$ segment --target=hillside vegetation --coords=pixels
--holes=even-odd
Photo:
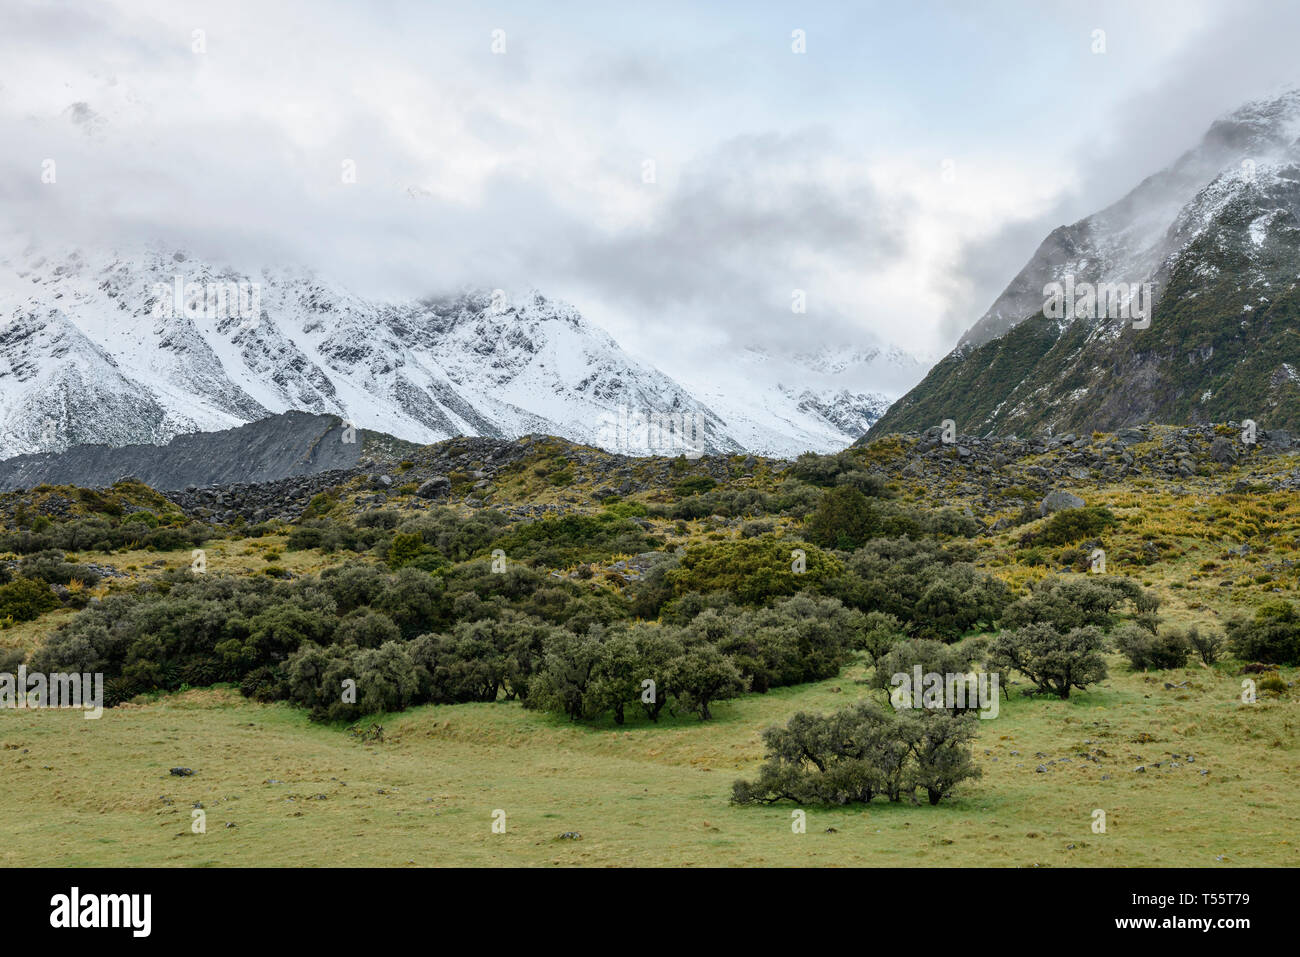
[[[246,519],[261,503],[211,490],[221,510],[196,505],[205,491],[170,500],[133,481],[96,492],[49,486],[0,496],[0,670],[102,671],[109,707],[98,721],[68,711],[0,711],[0,830],[5,864],[37,864],[36,852],[83,864],[764,864],[1249,865],[1294,863],[1299,605],[1296,600],[1300,467],[1284,449],[1215,445],[1234,433],[1151,427],[1127,438],[1101,434],[1012,444],[898,435],[835,456],[626,459],[541,436],[507,444],[465,439],[413,451],[317,493],[293,521]],[[936,672],[995,671],[1003,680],[996,718],[949,706],[894,711],[889,676],[915,666]],[[1083,506],[1040,508],[1051,491],[1077,494]],[[190,830],[195,810],[206,813],[206,834]]]

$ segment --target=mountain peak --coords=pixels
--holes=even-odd
[[[1300,133],[1300,87],[1287,87],[1273,94],[1250,101],[1224,114],[1212,124],[1205,138],[1225,138],[1232,143],[1230,131],[1249,131],[1257,136],[1285,145],[1292,145]]]

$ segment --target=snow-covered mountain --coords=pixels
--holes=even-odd
[[[757,347],[744,350],[735,362],[719,363],[705,374],[681,377],[694,394],[732,425],[732,433],[747,450],[769,455],[789,455],[805,450],[828,451],[849,445],[886,412],[892,402],[920,380],[928,366],[919,358],[895,348],[828,347],[816,352],[784,355]]]
[[[175,251],[53,255],[31,249],[0,261],[0,457],[85,444],[162,443],[181,433],[224,429],[290,410],[338,414],[355,425],[425,443],[460,435],[507,437],[543,432],[632,454],[743,450],[786,455],[843,448],[884,410],[888,399],[845,383],[871,383],[873,354],[789,361],[778,376],[731,376],[734,391],[692,390],[624,352],[612,338],[570,307],[533,292],[511,297],[498,290],[416,301],[385,302],[366,299],[303,270],[270,269],[247,275]]]
[[[1213,123],[1197,145],[1108,208],[1049,234],[1031,259],[953,351],[874,425],[871,435],[927,428],[951,417],[963,432],[1005,434],[1049,427],[1059,431],[1107,430],[1148,421],[1196,424],[1251,419],[1270,429],[1300,427],[1300,344],[1296,318],[1300,310],[1300,89],[1243,105]],[[1148,290],[1155,310],[1138,323],[1113,308],[1102,309],[1101,285]],[[1048,285],[1097,286],[1096,302],[1063,315],[1048,306]]]

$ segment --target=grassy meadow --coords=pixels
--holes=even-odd
[[[0,860],[8,867],[56,864],[82,866],[548,866],[1249,866],[1299,865],[1300,706],[1292,695],[1240,704],[1240,680],[1223,669],[1194,668],[1144,676],[1112,656],[1111,679],[1066,701],[1010,696],[997,718],[981,721],[974,754],[985,775],[937,807],[877,802],[838,809],[806,808],[806,833],[793,833],[790,804],[738,808],[728,803],[732,779],[755,772],[763,754],[757,731],[801,709],[830,710],[863,693],[861,667],[850,667],[837,679],[721,702],[709,723],[687,716],[624,727],[576,725],[508,703],[426,706],[382,717],[383,742],[363,741],[339,727],[314,724],[298,708],[253,703],[225,688],[183,692],[109,710],[97,721],[72,712],[11,712],[0,717]],[[198,801],[207,813],[206,834],[191,833],[192,807]],[[1106,833],[1092,832],[1095,809],[1106,811]],[[495,810],[505,810],[505,833],[491,830]],[[172,766],[191,767],[193,777],[170,776]]]

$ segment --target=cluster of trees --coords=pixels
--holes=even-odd
[[[361,715],[383,711],[400,711],[413,704],[496,701],[503,693],[507,700],[525,697],[545,648],[570,632],[533,618],[509,611],[500,617],[458,622],[448,633],[426,633],[408,641],[387,633],[382,620],[366,622],[367,630],[378,643],[359,644],[347,639],[326,645],[308,641],[291,654],[281,668],[267,669],[253,693],[266,699],[284,698],[309,709],[317,720],[354,720]]]
[[[465,516],[446,508],[412,514],[375,508],[342,521],[336,499],[318,495],[288,538],[291,548],[350,549],[371,558],[290,582],[176,574],[92,606],[54,634],[32,661],[47,670],[103,670],[116,697],[229,680],[258,698],[296,701],[323,719],[340,719],[427,702],[514,700],[576,719],[622,721],[639,707],[654,720],[664,707],[709,717],[711,704],[731,696],[834,676],[854,652],[863,652],[886,677],[906,659],[944,672],[969,666],[975,655],[962,639],[1001,626],[1002,635],[981,647],[989,666],[1024,673],[1037,691],[1061,696],[1105,678],[1105,637],[1123,617],[1133,620],[1114,639],[1134,667],[1178,667],[1194,652],[1210,663],[1228,646],[1240,657],[1288,664],[1300,658],[1300,615],[1284,601],[1230,625],[1228,638],[1157,628],[1158,601],[1134,582],[1120,577],[1045,578],[1018,598],[998,579],[975,566],[974,520],[954,512],[909,510],[891,501],[885,483],[846,454],[800,457],[775,495],[685,478],[668,507],[610,500],[602,512],[519,523],[487,508]],[[94,584],[94,569],[65,561],[60,548],[112,548],[157,539],[158,548],[199,546],[214,530],[139,511],[57,523],[44,521],[0,538],[0,546],[25,556],[12,572],[0,568],[0,617],[34,617],[61,602],[50,585]],[[664,544],[636,521],[645,514],[698,514],[752,516],[738,539],[699,542],[644,558]],[[643,576],[614,588],[553,576],[547,568],[574,567],[632,552],[642,555]],[[1074,541],[1114,523],[1104,509],[1060,512],[1037,533],[1044,543]],[[802,539],[779,533],[765,515],[803,517]],[[342,675],[356,682],[355,701],[340,698]],[[504,572],[486,555],[509,555]]]
[[[638,592],[636,610],[641,617],[672,616],[676,605],[697,603],[691,596],[723,592],[739,603],[757,605],[800,592],[834,597],[847,607],[892,618],[900,631],[914,636],[956,641],[974,629],[993,626],[1012,597],[1004,583],[972,565],[973,549],[963,543],[948,546],[929,539],[876,538],[842,558],[809,542],[765,534],[753,538],[689,546],[680,559],[670,559],[652,572]]]
[[[885,592],[906,584],[893,578],[905,569],[918,579],[905,594],[924,595],[938,582],[950,586],[950,576],[927,577],[939,569],[958,569],[967,591],[952,603],[985,609],[978,613],[1012,622],[989,644],[983,638],[954,641],[971,623],[969,613],[951,618],[925,611],[908,623],[921,624],[949,640],[900,636],[902,620],[884,611],[874,610],[859,621],[854,646],[865,649],[875,664],[867,687],[890,694],[895,674],[969,675],[978,664],[1004,677],[1015,671],[1030,679],[1032,692],[1065,697],[1106,677],[1105,636],[1125,601],[1145,623],[1154,617],[1155,599],[1125,580],[1109,579],[1076,582],[1050,578],[1039,583],[1024,597],[1008,604],[1006,593],[990,586],[952,556],[945,562],[925,562],[923,557],[944,553],[934,545],[879,541],[851,557],[847,567]],[[978,718],[970,712],[987,704],[968,697],[915,708],[900,700],[897,710],[869,698],[829,715],[796,714],[785,727],[764,731],[766,758],[756,779],[735,781],[732,801],[747,804],[787,800],[802,804],[840,804],[871,801],[880,794],[895,802],[924,792],[930,804],[940,803],[960,782],[979,776],[970,749]],[[1153,630],[1134,623],[1122,629],[1121,647],[1143,635],[1148,647],[1160,644]],[[879,605],[883,596],[870,593],[859,596],[866,604]],[[989,681],[983,688],[999,690]]]
[[[1213,640],[1194,645],[1187,633],[1149,629],[1157,604],[1154,597],[1121,578],[1074,582],[1052,578],[1040,582],[1024,597],[1008,604],[1007,594],[987,584],[950,554],[946,562],[924,561],[945,552],[932,544],[876,541],[850,558],[847,568],[885,593],[907,585],[893,576],[917,579],[905,593],[914,602],[936,585],[951,586],[951,576],[935,570],[961,569],[958,580],[967,586],[951,605],[984,609],[978,613],[1011,622],[990,644],[984,639],[952,640],[973,623],[969,613],[951,618],[928,611],[902,618],[947,638],[902,637],[903,620],[879,609],[864,615],[856,630],[855,646],[866,650],[875,665],[866,686],[889,695],[895,674],[968,675],[979,664],[1003,677],[1015,671],[1029,678],[1032,692],[1065,697],[1106,677],[1106,633],[1127,601],[1142,624],[1127,624],[1118,636],[1121,649],[1160,648],[1169,643],[1213,650]],[[980,776],[970,750],[978,718],[970,712],[986,704],[970,697],[914,708],[900,700],[897,710],[870,698],[828,715],[797,713],[785,726],[764,731],[766,758],[756,779],[735,781],[732,801],[743,804],[791,801],[801,804],[841,804],[870,801],[882,795],[894,802],[923,792],[931,805],[941,802],[960,782]],[[858,595],[864,604],[884,607],[882,594],[869,592]]]
[[[669,626],[639,623],[605,630],[596,627],[583,635],[570,634],[548,647],[526,706],[566,715],[572,719],[596,719],[608,713],[618,725],[624,723],[627,708],[641,707],[652,721],[657,721],[663,708],[673,703],[708,720],[711,704],[734,697],[746,690],[745,680],[737,663],[700,635]]]
[[[1187,632],[1174,628],[1166,628],[1153,631],[1131,624],[1125,624],[1114,633],[1114,643],[1117,651],[1126,657],[1134,670],[1160,670],[1184,667],[1193,651],[1193,645]],[[1199,631],[1193,628],[1191,633],[1199,637]],[[1206,644],[1207,651],[1212,645]]]
[[[556,567],[599,560],[619,553],[635,553],[663,546],[663,542],[649,535],[615,504],[596,515],[572,515],[516,524],[500,512],[486,508],[464,517],[449,509],[437,509],[409,516],[390,509],[375,509],[360,513],[353,521],[341,521],[331,516],[330,504],[324,501],[290,532],[286,546],[291,550],[319,549],[328,552],[343,550],[370,553],[395,568],[409,566],[431,572],[499,549],[515,559]]]
[[[1012,596],[1004,583],[972,565],[973,549],[959,543],[950,547],[931,540],[915,540],[908,538],[875,539],[854,552],[844,562],[843,573],[825,585],[822,591],[861,611],[886,613],[903,623],[909,635],[954,642],[973,629],[994,626]]]
[[[1081,690],[1108,677],[1104,654],[1108,645],[1108,635],[1124,612],[1132,619],[1115,637],[1122,652],[1138,654],[1140,660],[1169,646],[1169,632],[1158,635],[1159,598],[1130,579],[1114,576],[1091,576],[1077,580],[1049,576],[1031,585],[1028,594],[1006,605],[1000,617],[1001,630],[989,647],[988,667],[1001,671],[1017,671],[1031,680],[1034,692],[1068,698],[1073,689]]]
[[[450,624],[454,612],[442,579],[408,568],[391,573],[371,565],[354,564],[321,575],[283,583],[269,579],[175,573],[130,593],[109,595],[58,629],[32,654],[31,667],[41,671],[104,672],[109,703],[141,693],[225,681],[243,682],[246,691],[263,696],[278,694],[284,661],[304,643],[374,648],[391,639],[409,639]]]
[[[666,703],[707,717],[711,703],[730,696],[834,676],[855,650],[876,659],[904,637],[951,642],[1001,621],[1015,636],[1003,659],[1057,695],[1097,679],[1091,631],[1108,629],[1126,602],[1141,616],[1153,617],[1155,601],[1127,579],[1045,580],[1015,602],[1003,583],[973,566],[970,544],[877,537],[847,555],[768,532],[750,538],[695,544],[677,553],[660,553],[641,580],[621,590],[551,576],[537,556],[647,545],[625,510],[615,505],[605,513],[514,525],[486,510],[464,519],[445,509],[408,517],[384,509],[361,513],[352,534],[371,537],[379,563],[357,562],[290,582],[173,574],[133,594],[111,596],[57,631],[36,655],[48,670],[103,670],[116,697],[218,681],[237,681],[251,696],[298,701],[323,718],[340,718],[417,703],[494,700],[502,695],[576,718],[623,717],[629,705],[648,704],[653,718]],[[45,581],[93,581],[93,570],[65,562],[58,552],[39,552],[24,560],[25,573]],[[1061,676],[1036,665],[1031,651],[1050,640],[1046,628],[1085,658]],[[16,614],[34,616],[58,600],[46,589],[0,584],[0,610],[8,597]],[[357,675],[357,700],[341,703],[329,683],[345,671]],[[513,555],[504,572],[475,555],[507,544]],[[641,701],[645,680],[654,681],[655,701]],[[837,484],[829,491],[858,493],[852,485]],[[536,568],[517,559],[531,554]]]
[[[734,801],[838,804],[875,799],[941,801],[978,773],[970,754],[976,706],[895,710],[877,699],[897,673],[965,674],[976,668],[1028,678],[1031,692],[1066,697],[1107,677],[1104,652],[1111,641],[1135,668],[1181,668],[1194,653],[1210,665],[1228,650],[1241,659],[1300,664],[1300,612],[1288,601],[1273,602],[1229,624],[1227,637],[1159,626],[1157,599],[1129,578],[1048,576],[1019,595],[976,565],[973,520],[954,512],[914,512],[892,502],[883,483],[846,456],[802,456],[776,495],[685,479],[669,506],[609,501],[602,512],[520,523],[486,508],[465,516],[444,508],[412,514],[377,508],[340,521],[336,501],[320,495],[290,535],[289,548],[350,549],[369,557],[290,581],[175,572],[87,607],[30,656],[33,670],[104,672],[109,704],[146,692],[233,681],[251,698],[291,701],[321,720],[346,721],[420,704],[509,701],[579,721],[661,720],[665,713],[709,717],[720,700],[835,676],[856,653],[873,663],[869,698],[829,715],[800,714],[764,735],[766,759],[755,779],[734,783]],[[214,530],[138,512],[49,523],[0,536],[0,546],[24,557],[0,568],[0,618],[32,618],[74,597],[55,593],[98,580],[93,568],[65,560],[64,550],[138,546],[157,533],[158,548],[199,546]],[[638,519],[646,513],[690,517],[706,513],[750,517],[738,538],[701,541],[670,552]],[[1114,521],[1104,510],[1076,510],[1048,522],[1034,541],[1053,545],[1098,533]],[[640,577],[605,588],[585,563],[638,553]],[[800,539],[780,533],[766,515],[803,517]],[[576,580],[549,570],[578,567]],[[503,569],[489,554],[509,555]]]
[[[555,580],[522,564],[494,573],[488,562],[469,562],[436,575],[409,566],[394,571],[370,564],[352,564],[292,581],[176,573],[133,594],[111,595],[57,630],[33,656],[32,667],[47,671],[97,671],[105,673],[110,703],[145,692],[225,681],[239,682],[245,693],[263,700],[292,700],[322,719],[351,719],[372,711],[399,710],[413,704],[518,699],[533,707],[588,720],[610,715],[621,723],[628,705],[644,704],[653,719],[666,704],[709,718],[711,704],[747,690],[761,690],[833,676],[870,633],[870,619],[832,599],[798,595],[762,608],[728,603],[724,594],[680,624],[630,623],[627,602],[614,591]],[[353,679],[355,694],[344,700],[342,679]],[[653,682],[654,694],[644,701],[645,681]]]
[[[1206,666],[1215,665],[1229,645],[1224,635],[1202,631],[1194,626],[1183,628],[1163,626],[1154,631],[1134,624],[1126,624],[1115,632],[1114,638],[1117,651],[1124,655],[1135,670],[1164,670],[1184,667],[1194,652]],[[1260,660],[1253,652],[1261,649],[1240,646],[1237,651],[1244,660]]]
[[[627,708],[640,704],[652,721],[669,702],[704,719],[710,718],[710,705],[747,691],[762,692],[778,687],[823,679],[837,674],[854,649],[862,646],[868,622],[862,614],[845,608],[836,600],[799,595],[756,609],[733,605],[706,608],[684,624],[625,622],[571,636],[548,646],[525,704],[585,720],[609,714],[622,725]]]
[[[1160,602],[1158,596],[1142,588],[1137,582],[1124,577],[1099,575],[1073,579],[1049,576],[1031,585],[1028,594],[1007,605],[1002,611],[1000,621],[1001,627],[1014,629],[1036,624],[1048,624],[1060,632],[1087,626],[1109,631],[1123,612],[1128,612],[1136,623],[1154,633],[1158,622],[1157,613]]]
[[[972,715],[957,715],[946,711],[892,710],[868,698],[827,716],[798,712],[785,727],[768,729],[762,733],[767,756],[756,779],[735,781],[732,800],[739,804],[770,803],[787,800],[802,804],[841,805],[854,802],[869,802],[880,795],[895,803],[923,791],[932,806],[951,794],[957,784],[982,775],[973,760],[970,747],[978,719]]]
[[[654,506],[648,511],[651,516],[687,520],[717,515],[729,518],[753,518],[768,515],[782,515],[806,521],[805,536],[820,547],[851,551],[874,537],[889,536],[971,537],[981,528],[974,519],[952,509],[932,510],[908,508],[886,500],[893,496],[884,478],[865,469],[848,451],[833,455],[804,454],[788,468],[787,478],[771,493],[749,488],[713,487],[711,478],[698,477],[680,482],[674,489],[678,499],[670,506]]]

